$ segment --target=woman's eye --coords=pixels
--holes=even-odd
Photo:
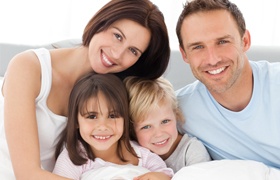
[[[114,33],[114,36],[120,41],[122,41],[122,36],[116,33]]]
[[[133,48],[129,48],[129,49],[136,57],[138,54],[137,50]]]

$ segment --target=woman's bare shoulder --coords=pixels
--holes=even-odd
[[[24,51],[14,56],[11,60],[8,66],[7,71],[8,75],[10,73],[14,73],[15,70],[17,74],[21,72],[31,72],[29,73],[35,72],[36,69],[40,70],[40,64],[36,55],[32,50],[26,50],[28,51]]]
[[[22,93],[26,90],[27,90],[31,93],[32,91],[36,93],[37,95],[39,88],[40,90],[41,74],[41,70],[40,63],[35,53],[31,50],[27,50],[16,55],[12,58],[8,66],[5,76],[4,90],[5,92],[5,88],[8,91],[15,88],[16,87],[20,89],[21,89]]]

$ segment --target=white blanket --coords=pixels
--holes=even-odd
[[[280,169],[272,168],[265,165],[261,163],[255,161],[241,160],[216,160],[218,161],[213,161],[200,163],[185,167],[178,171],[171,180],[280,180]]]
[[[151,171],[145,168],[140,166],[126,165],[115,165],[113,166],[109,166],[96,169],[90,170],[86,172],[82,175],[81,180],[132,180],[133,178]]]

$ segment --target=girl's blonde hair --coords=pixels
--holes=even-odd
[[[179,123],[183,123],[184,119],[176,97],[175,92],[171,83],[166,79],[162,77],[154,80],[150,80],[137,77],[126,77],[124,82],[128,91],[129,97],[129,110],[130,116],[132,123],[139,122],[143,121],[148,113],[152,110],[159,107],[162,103],[170,103],[171,106],[176,117],[176,119]],[[135,134],[131,132],[132,137],[134,138]]]

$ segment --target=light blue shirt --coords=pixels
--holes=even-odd
[[[177,91],[176,91],[180,106],[186,119],[186,123],[182,127],[182,132],[187,132],[201,140],[204,144],[213,159],[246,159],[259,161],[273,167],[280,168],[280,63],[269,63],[266,61],[249,61],[253,71],[254,83],[254,87],[252,97],[246,108],[239,112],[234,112],[227,109],[220,105],[212,96],[206,88],[201,82],[197,81]]]

